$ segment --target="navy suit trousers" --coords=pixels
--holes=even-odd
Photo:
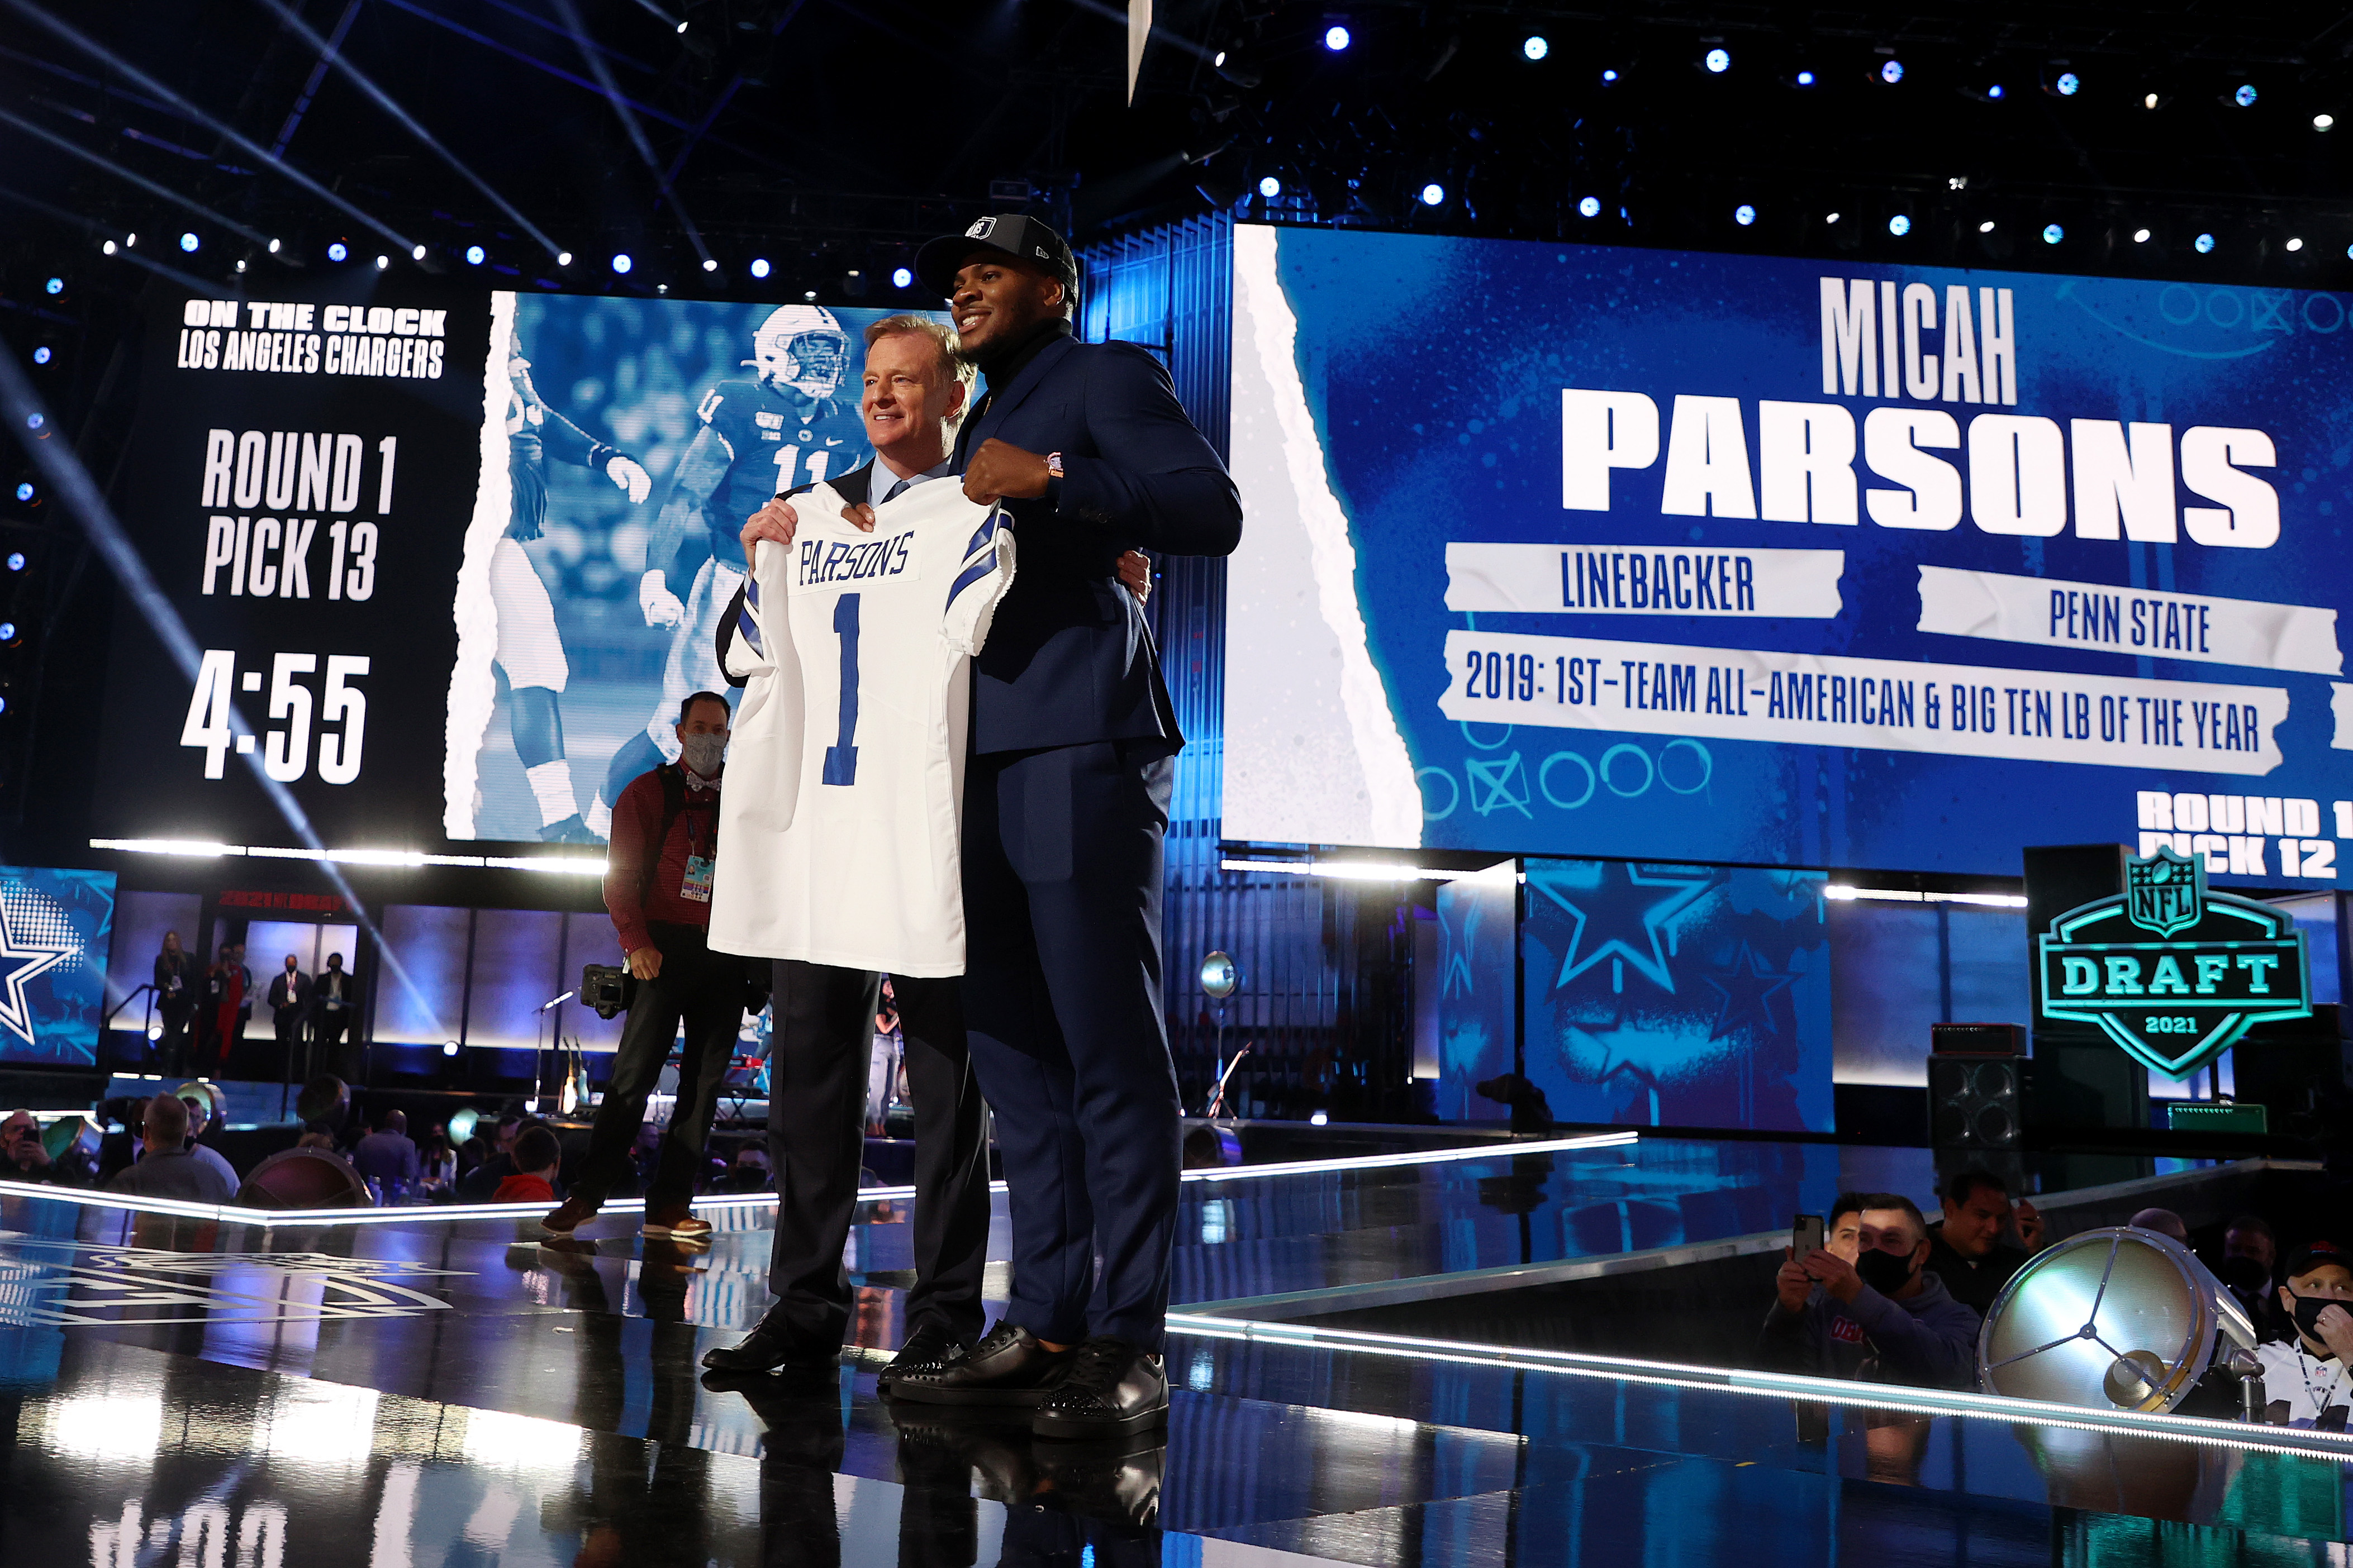
[[[1053,1343],[1113,1335],[1156,1352],[1162,1344],[1181,1162],[1179,1098],[1161,1008],[1163,844],[1175,762],[1166,741],[1100,742],[972,758],[966,782],[964,864],[968,957],[964,988],[972,1063],[994,1113],[1012,1222],[1013,1286],[1005,1319]]]

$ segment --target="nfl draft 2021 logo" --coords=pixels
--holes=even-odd
[[[2037,937],[2046,1019],[2094,1023],[2143,1066],[2179,1079],[2208,1065],[2259,1023],[2306,1017],[2312,1013],[2306,940],[2284,912],[2267,904],[2207,889],[2205,859],[2160,847],[2156,856],[2126,859],[2126,891],[2069,910]]]

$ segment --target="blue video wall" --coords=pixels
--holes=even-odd
[[[111,871],[0,867],[0,1061],[87,1067],[96,1062],[98,1033],[108,997],[107,971],[116,894],[116,877]]]
[[[2353,411],[2342,371],[2350,295],[2315,291],[1245,226],[1234,230],[1232,458],[1250,519],[1229,579],[1224,822],[1229,839],[2018,874],[2022,844],[2119,841],[2204,856],[2218,880],[2330,889],[2353,824],[2353,695],[2339,645]]]

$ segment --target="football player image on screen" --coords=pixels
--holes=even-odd
[[[853,386],[845,395],[851,341],[833,313],[818,306],[788,305],[774,310],[754,335],[754,378],[728,378],[712,385],[696,410],[701,426],[681,459],[648,548],[638,597],[648,625],[671,628],[660,697],[641,733],[634,735],[617,752],[604,782],[599,803],[611,802],[636,777],[678,754],[673,722],[681,702],[694,690],[728,689],[713,656],[716,628],[743,578],[736,536],[744,521],[776,494],[849,471],[871,456]],[[672,584],[691,584],[682,600]]]
[[[545,463],[552,458],[601,472],[638,505],[650,495],[651,477],[637,460],[590,436],[545,404],[532,384],[529,363],[511,342],[509,356],[510,394],[505,420],[510,444],[512,505],[509,522],[491,558],[490,585],[497,619],[496,663],[507,679],[512,739],[540,812],[540,838],[548,842],[596,843],[577,802],[565,746],[560,700],[570,674],[548,587],[522,543],[543,535],[548,501]]]

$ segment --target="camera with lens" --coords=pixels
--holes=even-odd
[[[588,964],[584,967],[578,999],[601,1017],[608,1020],[628,1010],[633,1002],[636,984],[625,966]]]

